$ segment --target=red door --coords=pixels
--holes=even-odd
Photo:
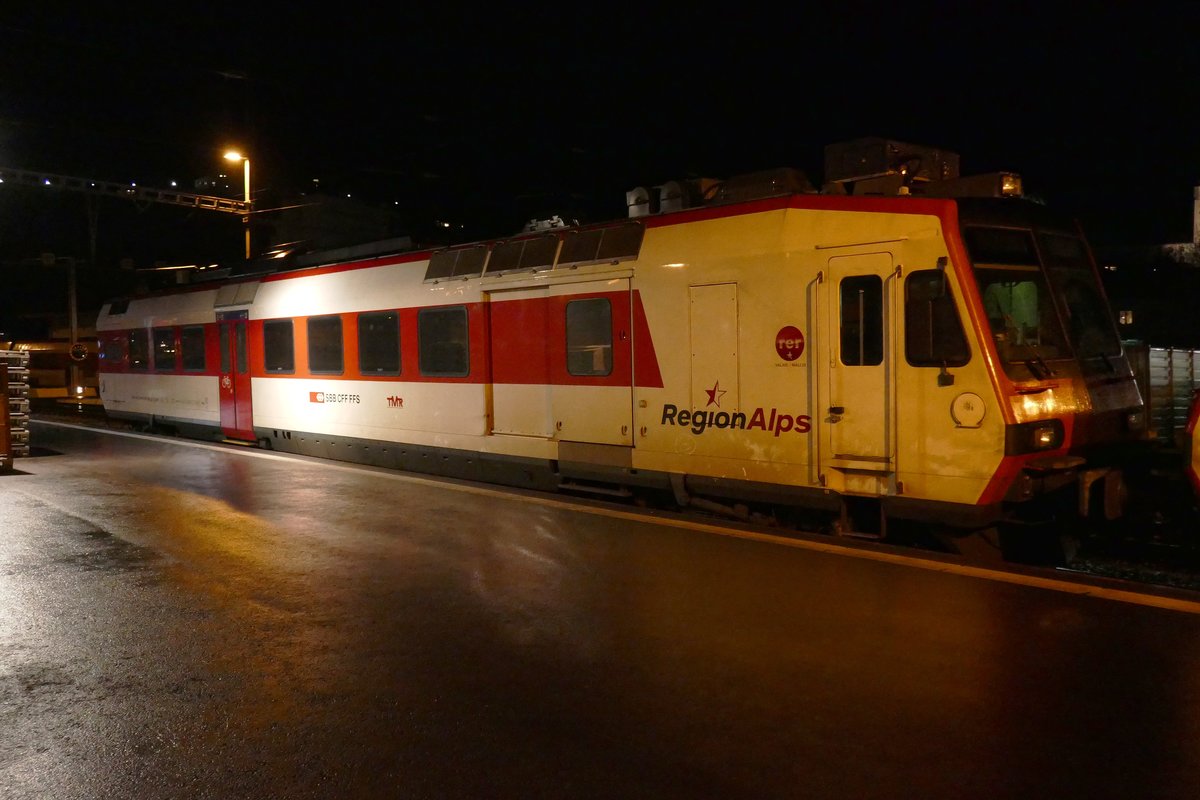
[[[226,318],[218,321],[221,359],[220,380],[220,410],[222,430],[228,438],[255,441],[251,410],[251,384],[248,360],[247,337],[247,319],[243,318]]]

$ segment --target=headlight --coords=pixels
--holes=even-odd
[[[1062,420],[1052,419],[1006,426],[1005,455],[1019,455],[1057,449],[1062,446],[1065,436]]]

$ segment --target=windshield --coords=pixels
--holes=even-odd
[[[1112,369],[1109,358],[1121,354],[1120,342],[1082,240],[1074,235],[1016,228],[968,226],[964,232],[993,340],[1007,372],[1019,372],[1022,365],[1036,378],[1046,378],[1054,372],[1046,362],[1078,355],[1087,370]]]
[[[1056,291],[1063,300],[1068,335],[1078,355],[1084,359],[1106,358],[1119,355],[1121,345],[1082,242],[1079,238],[1058,234],[1038,233],[1038,241],[1044,264]]]
[[[1052,373],[1044,361],[1070,357],[1065,334],[1039,261],[1032,233],[1028,230],[976,227],[969,227],[964,232],[991,332],[998,353],[1005,365],[1023,365],[1038,378]]]

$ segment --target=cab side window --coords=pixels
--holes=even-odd
[[[970,359],[970,351],[952,293],[944,272],[935,269],[914,271],[908,275],[905,286],[905,352],[908,363],[914,366],[964,366]]]

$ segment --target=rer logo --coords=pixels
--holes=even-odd
[[[309,403],[324,403],[324,392],[309,392]]]
[[[788,325],[780,329],[776,336],[775,343],[778,355],[784,360],[789,362],[797,360],[803,352],[805,343],[803,334],[797,327]]]

